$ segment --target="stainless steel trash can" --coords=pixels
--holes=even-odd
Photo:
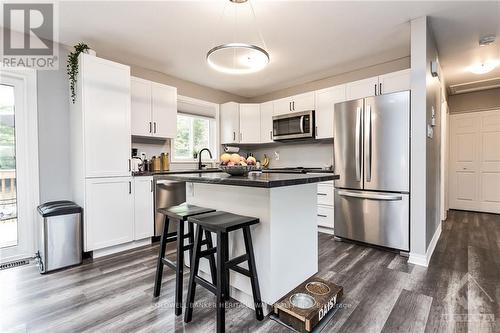
[[[53,201],[38,206],[38,210],[42,218],[39,238],[38,264],[40,272],[44,273],[58,269],[79,264],[82,262],[82,208],[71,201]]]

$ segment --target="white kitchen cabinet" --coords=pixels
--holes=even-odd
[[[318,205],[317,218],[317,222],[319,227],[327,228],[331,230],[332,229],[334,228],[334,210],[333,206],[324,206]]]
[[[143,79],[132,77],[131,80],[131,134],[138,136],[150,136],[152,132],[151,105],[151,82]]]
[[[78,87],[75,105],[73,105],[73,129],[78,137],[78,152],[84,155],[78,157],[85,166],[83,170],[85,177],[101,177],[126,176],[130,174],[130,151],[131,147],[130,128],[130,67],[86,54],[82,54],[79,59],[80,63],[78,78]]]
[[[132,135],[147,137],[166,138],[175,138],[177,129],[177,88],[150,81],[138,78],[132,77],[131,82],[131,121]]]
[[[175,138],[177,131],[177,88],[153,82],[152,83],[152,112],[153,132],[153,136],[163,138]]]
[[[234,102],[228,102],[220,106],[220,125],[221,123],[220,133],[221,139],[220,137],[221,144],[226,144],[239,143],[240,123],[240,119],[239,104]]]
[[[272,101],[260,104],[260,143],[269,143],[273,142],[272,135],[273,128],[273,124],[272,120],[274,108],[274,103]]]
[[[333,181],[324,182],[318,183],[317,190],[317,220],[319,231],[328,233],[333,235],[334,221],[334,186]]]
[[[240,104],[239,107],[240,131],[240,143],[248,144],[251,143],[260,143],[260,104]]]
[[[410,90],[410,76],[411,70],[408,69],[404,70],[398,71],[386,74],[379,76],[379,93],[384,94],[406,90]]]
[[[346,85],[340,85],[316,91],[315,101],[316,103],[315,111],[316,129],[316,138],[318,139],[333,138],[334,128],[334,104],[345,101],[346,99]]]
[[[346,84],[346,100],[352,100],[378,95],[378,85],[379,81],[378,76],[365,79],[351,82]]]
[[[133,191],[134,195],[134,240],[138,240],[153,236],[154,232],[154,218],[153,195],[153,177],[134,177],[134,187]]]
[[[134,204],[132,187],[132,177],[115,177],[111,178],[100,178],[86,179],[85,186],[86,197],[84,215],[84,251],[92,251],[132,241],[134,237]]]
[[[314,110],[315,104],[315,96],[314,92],[309,92],[300,94],[277,100],[274,101],[274,115],[279,115],[288,113],[293,112],[299,112],[303,111]]]

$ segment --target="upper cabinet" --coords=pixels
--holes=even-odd
[[[357,99],[400,91],[409,90],[410,88],[410,76],[411,70],[407,69],[382,75],[352,82],[346,84],[346,100],[352,100]]]
[[[333,138],[334,118],[334,104],[345,101],[346,99],[346,85],[339,85],[336,86],[316,91],[316,98],[315,96],[316,104],[315,112],[316,126],[316,138],[318,139]]]
[[[234,102],[230,102],[220,105],[220,138],[221,144],[226,144],[239,143],[240,123],[240,119],[239,104]]]
[[[82,54],[79,59],[80,63],[78,77],[78,81],[75,104],[72,104],[71,120],[73,149],[72,150],[72,159],[77,167],[74,171],[83,177],[107,177],[126,176],[130,174],[130,158],[131,140],[130,135],[131,131],[130,124],[130,68],[124,65],[86,54]]]
[[[274,115],[279,115],[288,113],[293,112],[299,112],[303,111],[314,110],[315,104],[315,96],[314,92],[309,92],[300,94],[285,98],[274,101]]]
[[[149,137],[168,138],[175,138],[176,134],[177,96],[177,88],[150,81],[132,77],[131,84],[131,111],[132,135]]]
[[[274,109],[274,105],[273,101],[260,104],[260,138],[261,136],[260,143],[269,143],[273,142],[272,136],[273,132],[273,125],[272,120]]]
[[[378,87],[378,76],[373,77],[361,80],[351,82],[346,84],[346,99],[351,100],[363,98],[377,95]]]
[[[239,107],[240,131],[240,143],[245,144],[260,143],[261,133],[261,123],[260,104],[240,104]]]
[[[384,94],[406,90],[410,90],[410,76],[411,70],[408,69],[390,73],[379,76],[379,93]]]

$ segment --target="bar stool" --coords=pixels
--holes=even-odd
[[[259,223],[259,218],[238,215],[221,211],[208,213],[189,217],[188,221],[197,225],[194,243],[194,250],[191,268],[186,305],[186,310],[184,320],[187,323],[192,320],[193,306],[196,286],[198,284],[210,291],[216,295],[217,323],[217,333],[225,332],[225,301],[229,299],[229,269],[250,277],[257,321],[264,318],[256,268],[250,229],[250,226]],[[199,265],[200,258],[214,253],[217,253],[217,272],[216,276],[217,282],[212,284],[198,275]],[[242,229],[243,233],[246,253],[235,258],[229,260],[228,255],[228,233]],[[205,251],[201,251],[202,233],[207,231],[217,233],[217,247],[207,247]],[[248,261],[248,270],[237,265],[245,261]]]
[[[180,205],[167,208],[160,208],[156,210],[165,216],[163,231],[161,237],[154,288],[154,297],[158,297],[160,293],[163,271],[163,266],[166,265],[176,271],[175,300],[175,313],[177,316],[182,314],[183,273],[184,261],[184,251],[189,250],[189,259],[191,262],[193,255],[193,245],[194,237],[193,224],[187,221],[189,217],[215,211],[212,209],[204,208],[184,203]],[[165,257],[165,252],[167,243],[177,241],[177,246],[176,261],[174,262]],[[213,281],[216,281],[216,273],[215,258],[213,254],[208,257]],[[213,247],[211,234],[207,231],[205,234],[205,241],[200,241],[200,245],[206,245],[210,248]],[[170,221],[177,222],[177,232],[168,233],[168,229]],[[188,225],[188,233],[184,235],[184,225],[186,221]],[[189,244],[184,245],[184,239],[189,239]]]

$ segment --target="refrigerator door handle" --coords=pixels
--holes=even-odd
[[[356,112],[356,119],[355,148],[355,152],[356,174],[356,179],[357,181],[361,181],[361,161],[360,152],[361,130],[361,107],[357,107]]]
[[[339,190],[338,193],[341,196],[366,199],[372,200],[393,201],[399,201],[403,199],[403,196],[398,194],[383,194],[352,192],[351,191]]]
[[[369,182],[371,181],[372,155],[372,118],[371,105],[367,105],[367,115],[366,120],[368,121],[367,132],[368,145],[367,149],[368,151],[367,160],[366,177],[366,181]]]

